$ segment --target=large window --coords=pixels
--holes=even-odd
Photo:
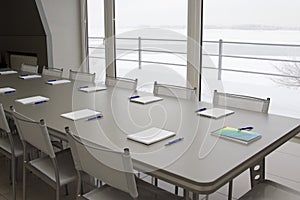
[[[208,92],[213,90],[211,89],[217,88],[226,92],[244,94],[254,96],[271,98],[270,112],[283,114],[296,117],[300,116],[300,106],[298,102],[300,98],[300,42],[299,38],[300,32],[299,26],[296,20],[300,17],[298,10],[300,2],[296,0],[291,0],[287,2],[276,0],[268,0],[264,1],[254,0],[250,1],[220,0],[204,0],[204,24],[203,43],[204,47],[203,56],[203,79],[206,90],[203,90],[203,99],[209,101],[212,95]]]

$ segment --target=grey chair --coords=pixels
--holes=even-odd
[[[80,72],[74,71],[70,69],[69,72],[69,79],[74,80],[83,81],[93,83],[95,82],[96,75],[95,73],[91,74],[90,73]]]
[[[44,66],[43,68],[42,75],[51,76],[52,76],[56,77],[61,78],[63,74],[63,68],[60,69],[56,68],[47,68]]]
[[[241,109],[253,111],[257,112],[268,113],[269,108],[270,104],[270,98],[266,98],[266,99],[249,96],[237,94],[219,92],[216,90],[214,90],[213,102],[213,106],[216,107],[228,107]],[[255,177],[258,172],[255,169],[255,167],[251,167],[250,170],[251,185],[252,185],[255,180],[251,177]],[[229,198],[231,198],[232,197],[233,181],[232,179],[229,183],[228,192]]]
[[[213,103],[214,106],[223,107],[230,107],[243,109],[253,111],[259,112],[268,113],[270,102],[270,98],[266,98],[266,99],[248,96],[236,94],[218,92],[217,90],[214,90]]]
[[[105,85],[112,87],[116,87],[121,88],[128,89],[136,91],[137,87],[137,79],[133,79],[117,77],[106,76]]]
[[[78,178],[77,192],[80,199],[98,200],[99,199],[113,200],[118,199],[127,200],[131,199],[150,200],[155,200],[182,199],[182,198],[156,187],[135,177],[133,171],[133,166],[132,159],[129,152],[129,149],[124,149],[124,152],[113,151],[84,139],[71,133],[68,127],[66,127],[66,131],[79,179]],[[81,186],[81,173],[84,172],[106,183],[106,185],[95,189],[85,194],[80,194]]]
[[[38,73],[38,65],[33,65],[22,63],[20,71],[21,70],[22,72],[37,73]]]
[[[196,96],[196,88],[190,88],[178,86],[165,84],[160,84],[155,81],[154,84],[153,94],[156,95],[162,95],[167,96],[174,97],[182,99],[191,100],[195,100]]]
[[[54,152],[53,147],[51,143],[46,124],[43,119],[39,122],[35,121],[21,114],[16,112],[12,106],[11,108],[12,114],[23,145],[23,150],[24,154],[23,159],[23,200],[27,199],[26,198],[26,170],[30,171],[48,184],[54,189],[56,190],[56,200],[59,200],[60,196],[60,189],[62,186],[66,186],[66,194],[67,192],[67,184],[76,181],[77,177],[76,172],[72,158],[71,154],[70,149],[63,150],[56,153]],[[28,144],[29,144],[35,147],[45,154],[43,157],[35,159],[30,160],[27,155],[27,148]]]
[[[0,136],[0,153],[4,155],[11,160],[11,176],[12,182],[13,196],[13,200],[17,199],[16,198],[16,175],[17,163],[17,159],[23,155],[23,151],[22,144],[18,135],[19,134],[13,134],[9,126],[2,104],[0,104],[0,132],[3,132]]]

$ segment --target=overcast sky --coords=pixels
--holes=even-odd
[[[204,25],[223,25],[227,26],[234,25],[250,24],[259,25],[294,27],[300,27],[300,0],[219,0],[204,0]],[[116,16],[117,28],[146,26],[150,27],[173,26],[186,26],[187,20],[187,0],[116,0]],[[103,0],[88,0],[89,8],[89,22],[96,30],[103,26]]]

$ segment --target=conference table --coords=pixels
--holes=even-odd
[[[25,80],[19,78],[19,73],[10,75],[0,75],[0,88],[11,87],[17,90],[13,93],[0,95],[0,102],[9,116],[10,111],[9,107],[13,105],[16,111],[35,120],[44,119],[51,134],[55,137],[66,140],[65,127],[69,127],[72,133],[76,134],[85,139],[114,150],[121,151],[125,148],[129,148],[133,161],[135,169],[180,187],[184,188],[186,200],[190,193],[194,194],[192,198],[197,199],[198,194],[211,194],[249,168],[264,160],[266,156],[300,132],[300,120],[280,115],[268,114],[233,108],[226,108],[234,111],[234,114],[218,119],[213,119],[196,115],[195,110],[202,107],[211,108],[211,104],[206,102],[190,101],[172,97],[162,96],[164,100],[144,105],[130,102],[129,97],[137,94],[143,96],[152,94],[143,93],[116,87],[107,87],[106,90],[88,93],[80,91],[79,88],[89,84],[79,81],[72,81],[66,84],[54,85],[47,84],[47,80],[58,79],[54,77],[45,76],[41,78]],[[258,140],[249,144],[244,144],[228,140],[211,135],[211,132],[225,126],[236,127],[254,126],[253,130],[263,136]],[[128,139],[126,136],[152,127],[156,127],[175,132],[177,136],[149,145],[139,143]],[[103,112],[103,118],[92,120],[80,120],[74,121],[61,117],[61,114],[87,108]],[[14,101],[17,99],[29,97],[38,95],[48,97],[49,101],[41,104],[33,105],[24,105]],[[185,137],[182,141],[169,145],[164,145],[169,141],[180,137]]]

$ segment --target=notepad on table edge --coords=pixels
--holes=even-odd
[[[24,75],[26,76],[22,75],[24,76],[21,75],[18,77],[25,80],[30,79],[40,78],[43,76],[39,75]]]
[[[51,85],[55,85],[69,83],[72,81],[68,80],[54,80],[56,81],[52,80],[54,81],[47,81],[47,83]]]
[[[31,96],[33,97],[29,97],[15,100],[15,101],[25,105],[30,104],[35,104],[41,102],[45,102],[49,101],[49,98],[41,96]]]
[[[5,88],[0,88],[0,94],[3,94],[12,92],[16,92],[16,89],[8,87],[3,87]]]
[[[161,141],[168,138],[176,135],[176,133],[171,131],[166,130],[154,127],[147,129],[133,134],[127,135],[127,138],[134,141],[142,143],[148,145]]]
[[[93,92],[105,90],[108,88],[105,86],[90,86],[92,87],[87,87],[81,88],[78,90],[89,93],[89,92]]]
[[[96,117],[101,115],[102,117],[102,113],[101,112],[89,109],[81,109],[83,110],[79,110],[67,113],[61,114],[60,116],[74,121],[82,119],[87,119],[91,117]]]
[[[243,130],[239,130],[235,128],[229,127],[224,127],[222,128],[212,132],[211,134],[215,136],[216,136],[227,139],[242,143],[247,144],[248,144],[261,138],[262,137],[261,134],[255,132]]]
[[[234,111],[226,109],[220,108],[212,108],[210,109],[209,109],[202,111],[197,112],[198,115],[207,117],[211,118],[216,119],[230,115],[234,113]]]
[[[163,98],[155,96],[145,96],[141,97],[130,99],[131,103],[132,102],[143,104],[146,104],[159,101],[162,100],[163,100]]]
[[[7,75],[12,74],[16,74],[19,72],[12,70],[9,70],[5,71],[0,71],[0,75]]]

